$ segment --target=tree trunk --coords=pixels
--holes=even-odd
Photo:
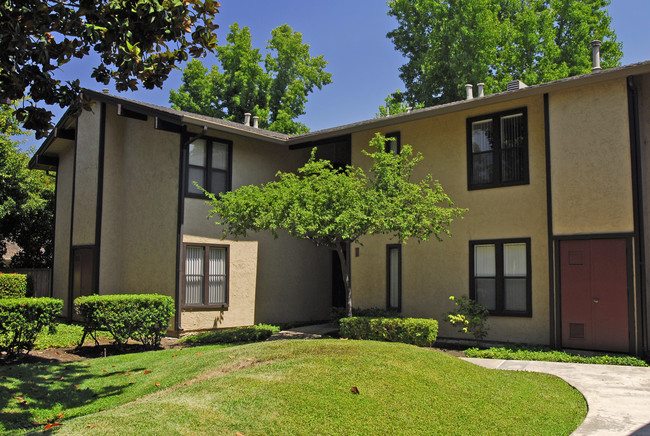
[[[348,263],[341,243],[336,243],[336,250],[338,254],[339,259],[346,293],[346,317],[352,317],[352,305],[351,294],[350,275],[350,271]]]

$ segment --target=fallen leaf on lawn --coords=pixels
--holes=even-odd
[[[20,400],[18,404],[22,406],[26,405],[27,403],[27,401],[26,400],[22,400],[21,402]]]
[[[198,352],[197,351],[197,355],[200,355],[202,353]]]
[[[156,382],[155,385],[156,386],[160,386],[160,383]]]
[[[46,425],[43,430],[46,431],[55,426],[59,426],[63,424],[56,422],[54,422]]]
[[[58,414],[56,419],[62,419],[64,415],[64,413],[62,412],[59,414]]]
[[[85,428],[94,428],[97,426],[95,425],[89,425],[91,424],[87,425],[86,424]]]
[[[172,355],[172,357],[177,357],[179,355]]]
[[[65,377],[61,376],[60,379],[61,380],[65,380]]]
[[[237,432],[236,431],[236,436],[246,436],[242,434],[243,433]]]
[[[13,398],[16,399],[21,400],[25,399],[21,396],[14,396]]]
[[[231,359],[234,359],[235,356],[233,355],[229,355],[230,360]]]
[[[340,340],[348,340],[348,338],[340,338]]]
[[[359,392],[359,391],[357,387],[355,386],[353,386],[350,390],[353,394],[357,394],[358,396]]]
[[[105,369],[103,369],[103,372],[107,372],[107,370]]]
[[[59,355],[61,353],[57,351],[56,354]]]
[[[72,386],[77,387],[79,386],[79,384],[75,384]]]
[[[146,370],[145,369],[144,374],[148,374],[152,372],[150,370]]]

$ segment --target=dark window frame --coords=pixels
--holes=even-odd
[[[387,244],[386,247],[386,308],[389,310],[396,310],[401,313],[402,307],[402,244]],[[397,307],[391,305],[390,282],[391,282],[390,261],[390,254],[392,249],[397,249],[398,253],[398,303]]]
[[[181,276],[181,306],[183,310],[201,310],[212,309],[223,310],[228,309],[229,305],[230,279],[230,246],[226,244],[212,244],[187,242],[183,244],[183,254],[182,252],[183,266]],[[201,247],[204,251],[203,272],[204,281],[203,285],[202,304],[190,304],[186,303],[187,290],[186,285],[186,279],[187,275],[186,271],[187,263],[187,247]],[[225,248],[225,274],[226,278],[225,283],[226,288],[225,293],[225,303],[207,304],[204,302],[209,301],[209,256],[210,248]]]
[[[395,140],[397,148],[397,154],[401,153],[401,134],[398,130],[397,132],[393,132],[385,134],[385,138],[395,138]],[[390,152],[390,141],[386,140],[385,143],[385,152]]]
[[[470,298],[476,300],[475,252],[474,246],[478,245],[495,245],[495,274],[496,272],[495,282],[496,310],[490,310],[490,316],[532,317],[532,273],[531,250],[531,238],[511,238],[509,239],[499,239],[473,240],[469,241],[469,266],[470,288]],[[503,245],[514,243],[526,243],[526,311],[508,311],[504,309],[505,289],[503,257]]]
[[[192,143],[186,145],[184,152],[185,169],[184,194],[186,198],[193,198],[204,199],[207,197],[202,193],[190,192],[190,184],[194,182],[189,180],[190,169],[198,169],[204,171],[205,183],[204,189],[210,189],[212,182],[212,172],[226,173],[226,193],[232,189],[232,156],[233,142],[229,140],[214,137],[206,136],[197,138],[197,140],[206,140],[205,157],[206,166],[191,165],[189,161],[189,148]],[[228,159],[227,170],[218,169],[212,168],[212,150],[213,142],[216,142],[228,145]]]
[[[512,186],[525,185],[529,184],[529,131],[527,111],[527,106],[514,109],[468,118],[466,122],[467,150],[467,178],[468,190],[476,190]],[[522,176],[520,180],[503,182],[501,160],[501,135],[500,120],[511,115],[522,114],[525,128],[521,173],[522,171]],[[482,152],[480,154],[493,153],[493,180],[489,183],[473,183],[473,158],[475,154],[472,147],[472,123],[479,121],[487,121],[492,120],[492,130],[496,136],[493,138],[494,150],[487,152]]]

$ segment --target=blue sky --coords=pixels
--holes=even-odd
[[[313,0],[284,0],[273,2],[266,0],[220,0],[221,6],[217,20],[220,26],[218,33],[219,40],[224,41],[230,24],[236,22],[251,29],[254,47],[264,48],[273,28],[285,23],[303,34],[303,41],[311,45],[311,55],[322,55],[329,63],[326,70],[333,75],[333,83],[310,95],[305,115],[300,118],[312,131],[372,118],[387,95],[403,85],[398,76],[398,67],[405,62],[400,53],[396,52],[386,33],[396,27],[396,20],[386,15],[388,9],[384,0],[331,0],[327,3]],[[650,0],[612,0],[609,11],[618,40],[623,42],[623,65],[650,59],[650,27],[648,23]],[[73,61],[61,68],[56,77],[62,80],[80,79],[82,87],[99,90],[105,87],[89,77],[97,59],[85,59]],[[180,87],[181,71],[172,72],[162,90],[142,90],[122,93],[125,97],[168,107],[169,90]],[[65,110],[54,106],[55,123]],[[25,146],[37,145],[40,141],[30,138]],[[211,63],[209,57],[202,60],[206,65]],[[110,93],[116,93],[113,86],[109,85]]]

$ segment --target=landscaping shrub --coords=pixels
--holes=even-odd
[[[7,274],[5,273],[0,273],[0,299],[11,298],[23,298],[27,296],[28,286],[28,276],[24,274],[12,273]]]
[[[9,358],[19,357],[24,353],[29,353],[32,349],[37,336],[45,326],[53,332],[55,325],[55,319],[61,312],[64,301],[51,298],[6,298],[0,300],[0,351],[6,351]]]
[[[356,308],[352,308],[353,316],[361,317],[382,318],[401,318],[400,313],[396,309],[374,308],[368,308],[364,309]],[[334,322],[339,322],[339,320],[346,317],[346,311],[344,307],[333,307],[330,312],[330,319]]]
[[[167,329],[170,320],[174,313],[174,303],[171,297],[155,294],[138,294],[134,295],[94,295],[75,299],[74,303],[76,312],[81,316],[86,324],[84,328],[84,335],[89,334],[93,335],[98,330],[105,330],[109,331],[118,347],[122,347],[130,338],[141,342],[148,348],[158,347]]]
[[[456,304],[456,309],[446,314],[449,323],[458,328],[458,332],[465,333],[473,335],[478,344],[486,337],[489,330],[487,323],[489,312],[487,307],[466,296],[458,298],[451,296],[448,298]]]
[[[393,342],[400,342],[425,347],[433,346],[436,340],[438,328],[438,324],[436,320],[431,319],[411,318],[381,318],[359,317],[352,317],[340,319],[340,336],[346,338],[384,341]]]
[[[646,367],[649,365],[642,360],[631,356],[611,356],[607,355],[597,356],[584,356],[571,354],[556,350],[551,350],[543,347],[525,346],[515,346],[511,347],[494,347],[483,350],[476,348],[471,348],[465,351],[467,357],[513,360],[527,360],[556,362],[575,363],[598,364],[636,366]]]
[[[251,326],[220,329],[183,337],[179,342],[191,344],[219,344],[263,341],[267,339],[272,335],[280,331],[278,326],[262,324]]]

